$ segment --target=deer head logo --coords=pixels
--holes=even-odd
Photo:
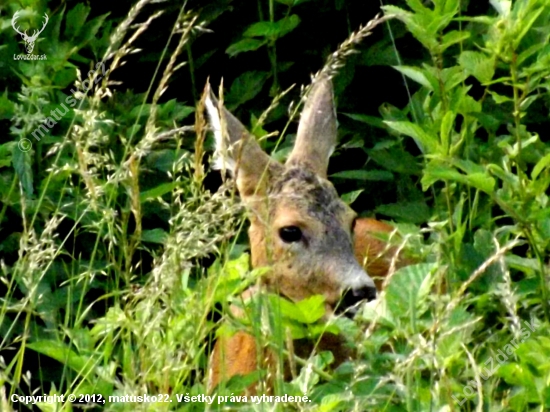
[[[34,48],[35,42],[40,34],[45,28],[49,20],[48,16],[45,12],[44,17],[44,22],[42,28],[39,30],[35,30],[31,36],[27,35],[27,31],[22,32],[19,27],[16,26],[17,20],[20,16],[21,10],[15,13],[11,21],[13,27],[16,32],[20,34],[26,45],[26,50],[28,54],[31,54]]]

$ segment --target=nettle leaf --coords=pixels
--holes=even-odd
[[[529,47],[518,55],[517,60],[517,65],[520,66],[528,59],[536,53],[542,50],[542,54],[541,52],[538,57],[539,62],[542,57],[547,55],[550,49],[550,45],[543,43],[536,43]]]
[[[226,49],[226,53],[233,57],[240,53],[244,52],[253,51],[258,49],[267,43],[266,39],[259,40],[257,39],[246,38],[239,41],[231,45]]]
[[[15,142],[11,141],[0,145],[0,168],[9,166],[11,164],[14,150],[17,150]]]
[[[255,23],[247,28],[243,34],[243,36],[248,37],[264,37],[269,38],[277,35],[278,31],[276,24],[276,22],[263,21],[261,22]]]
[[[429,50],[436,50],[439,44],[437,39],[438,39],[436,32],[441,24],[439,20],[435,21],[433,15],[422,15],[414,14],[409,20],[404,22],[412,35]]]
[[[67,13],[66,21],[65,36],[70,39],[74,39],[78,34],[84,26],[84,24],[90,12],[91,8],[79,2],[76,6]]]
[[[411,321],[411,314],[417,318],[422,315],[427,308],[427,298],[432,292],[432,287],[434,279],[432,275],[438,266],[434,263],[422,263],[420,264],[412,265],[401,268],[392,276],[387,288],[385,300],[387,305],[387,309],[392,313],[394,319],[402,318]]]
[[[264,21],[256,23],[250,26],[243,34],[244,37],[264,37],[273,40],[282,37],[297,27],[300,23],[300,19],[298,15],[291,15],[275,22]]]
[[[428,79],[425,73],[420,68],[407,66],[393,66],[393,68],[397,70],[406,76],[420,84],[425,87],[431,90],[434,90],[432,83]]]
[[[270,72],[260,71],[249,71],[242,74],[237,78],[233,82],[230,89],[225,98],[226,104],[229,110],[233,110],[244,103],[254,98],[262,89],[266,81],[270,76]]]
[[[494,178],[490,176],[487,171],[473,171],[463,174],[451,166],[443,165],[430,162],[424,171],[424,175],[421,180],[423,190],[427,190],[431,186],[437,181],[444,180],[455,182],[471,186],[482,191],[490,194],[493,192],[496,182]]]
[[[513,99],[507,96],[502,95],[490,90],[489,91],[489,92],[494,101],[498,104],[502,104],[507,102],[511,102],[514,100]]]
[[[91,20],[82,27],[79,30],[78,36],[78,40],[77,40],[79,44],[84,44],[89,41],[94,39],[99,29],[104,26],[104,22],[109,13],[108,13]]]
[[[452,67],[443,69],[440,74],[441,79],[445,85],[445,90],[450,90],[454,88],[460,84],[468,77],[468,73],[465,72],[462,67],[457,65]]]
[[[338,178],[358,180],[379,181],[389,181],[393,180],[393,175],[391,172],[379,170],[368,170],[370,171],[362,170],[349,170],[335,173],[330,176],[333,178]]]
[[[292,302],[286,299],[276,295],[271,295],[269,296],[272,307],[272,310],[276,313],[280,313],[282,317],[296,321],[303,324],[311,324],[320,320],[325,313],[325,298],[321,295],[315,295],[297,302]]]
[[[341,198],[345,203],[349,205],[353,203],[364,190],[365,189],[360,189],[348,193],[342,194]]]
[[[338,113],[344,115],[356,121],[367,124],[371,126],[383,129],[387,129],[383,122],[379,117],[366,115],[362,114],[346,113]],[[364,145],[361,139],[361,147]]]
[[[164,244],[168,236],[168,233],[167,233],[163,230],[159,228],[154,228],[156,229],[148,230],[143,230],[142,233],[141,240],[142,242],[146,242],[158,244]]]
[[[545,9],[544,5],[533,11],[524,18],[519,21],[522,22],[514,27],[516,29],[512,36],[514,49],[516,49],[519,45],[522,40],[531,28],[540,15]]]
[[[304,323],[313,323],[321,319],[325,312],[325,298],[321,295],[314,295],[314,296],[304,299],[296,303],[297,308],[301,311],[305,320]]]
[[[449,47],[457,43],[460,43],[469,38],[471,34],[469,31],[460,31],[454,30],[449,32],[444,35],[440,45],[442,51],[446,50]]]
[[[244,253],[236,259],[233,259],[226,262],[224,266],[222,275],[223,279],[242,279],[245,274],[249,272],[250,261],[250,257],[248,253]]]
[[[191,164],[191,159],[188,151],[174,149],[161,149],[149,153],[146,158],[146,162],[148,167],[164,172],[170,172],[174,170],[174,168],[180,164],[187,166]]]
[[[184,119],[189,116],[189,115],[195,111],[195,107],[192,106],[178,105],[174,110],[172,113],[173,118],[172,120],[176,121],[180,121]]]
[[[400,133],[408,136],[413,138],[421,147],[425,155],[426,154],[432,154],[438,152],[438,140],[436,136],[431,134],[426,131],[420,126],[416,124],[412,123],[408,121],[385,121],[386,124],[392,129]]]
[[[430,9],[424,6],[420,0],[406,0],[407,5],[416,13],[422,14],[431,13]]]
[[[449,14],[449,13],[455,15],[458,11],[459,6],[460,8],[460,0],[445,0],[447,1],[439,2],[434,2],[436,6],[436,12],[440,13]]]
[[[450,147],[450,138],[456,115],[453,111],[447,111],[443,117],[440,128],[440,137],[442,145],[445,151]]]
[[[535,181],[540,174],[540,173],[550,165],[550,153],[548,153],[538,161],[536,165],[534,167],[531,174],[531,178]]]
[[[390,171],[403,174],[412,175],[418,175],[421,171],[417,159],[407,151],[400,147],[391,147],[386,148],[377,145],[377,147],[371,150],[366,150],[370,158],[379,165]]]
[[[278,37],[281,37],[285,35],[293,30],[298,26],[301,21],[298,15],[290,15],[288,17],[278,21],[277,23],[279,27],[279,32]]]
[[[424,201],[415,201],[411,202],[401,202],[376,206],[375,212],[394,218],[401,220],[399,221],[409,222],[415,224],[419,224],[427,222],[430,219],[431,215],[430,209]]]
[[[0,96],[0,119],[9,119],[13,116],[15,108],[15,104],[9,99],[7,94],[7,90],[6,90],[3,95]]]
[[[94,363],[90,357],[79,355],[68,346],[61,342],[50,340],[40,340],[42,341],[32,342],[27,344],[28,348],[36,352],[44,355],[56,360],[62,364],[67,366],[77,373],[82,373],[85,377],[93,367]]]
[[[459,57],[459,63],[468,73],[472,75],[483,84],[490,82],[494,76],[495,70],[495,63],[493,58],[488,56],[481,52],[475,51],[463,51]]]
[[[20,183],[26,195],[30,198],[33,194],[33,175],[32,171],[31,158],[29,152],[24,152],[18,147],[14,146],[12,153],[12,163],[15,171],[18,177]]]

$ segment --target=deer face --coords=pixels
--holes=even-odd
[[[294,149],[285,165],[277,163],[264,153],[242,124],[226,110],[221,107],[208,89],[205,103],[216,138],[219,153],[225,153],[223,161],[236,176],[239,191],[250,212],[250,236],[253,267],[267,266],[271,268],[263,282],[273,291],[296,301],[315,295],[323,295],[328,309],[341,308],[376,296],[376,290],[372,280],[361,267],[354,257],[352,232],[355,214],[339,197],[333,186],[326,178],[329,157],[336,141],[336,121],[330,80],[321,77],[314,85],[306,102],[299,126]]]

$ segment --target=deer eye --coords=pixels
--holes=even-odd
[[[287,243],[291,243],[300,241],[302,238],[302,233],[301,229],[296,226],[287,226],[279,229],[279,236],[283,242]]]

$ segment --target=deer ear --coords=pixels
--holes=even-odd
[[[329,158],[333,151],[336,144],[336,114],[334,106],[333,88],[331,80],[326,76],[322,74],[315,82],[308,96],[303,110],[298,128],[297,136],[294,148],[290,156],[287,161],[287,164],[296,163],[300,163],[304,164],[311,169],[321,177],[326,177]]]
[[[235,176],[240,194],[244,197],[265,191],[266,184],[274,169],[283,167],[270,158],[261,148],[253,136],[246,130],[245,126],[224,107],[220,103],[213,93],[208,82],[204,91],[203,97],[210,124],[214,134],[216,147],[214,161],[214,169],[227,169]]]

